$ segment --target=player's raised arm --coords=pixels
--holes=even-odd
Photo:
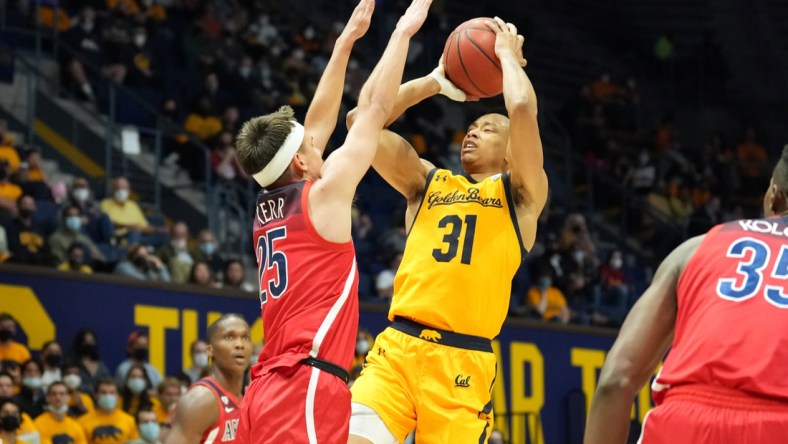
[[[347,66],[354,43],[366,33],[369,27],[375,4],[375,0],[360,0],[342,32],[336,41],[332,53],[325,70],[319,82],[304,121],[305,137],[312,138],[312,145],[323,152],[336,126],[344,85]]]
[[[537,98],[532,84],[523,69],[526,62],[522,55],[523,36],[518,36],[516,26],[497,17],[492,21],[488,22],[488,26],[496,33],[495,52],[500,61],[503,75],[503,93],[505,104],[510,121],[510,128],[507,154],[513,190],[515,194],[516,203],[532,208],[538,216],[546,202],[548,189],[547,177],[544,171],[544,158],[537,120]]]
[[[584,444],[625,444],[630,422],[630,412],[635,394],[647,383],[672,342],[677,312],[676,286],[683,267],[703,240],[703,235],[686,241],[672,252],[659,267],[650,286],[629,313],[612,348],[607,356],[600,375],[599,384],[593,397],[585,431]]]
[[[359,99],[356,123],[350,129],[345,144],[327,159],[322,170],[322,179],[318,190],[324,198],[344,205],[352,200],[357,186],[373,160],[382,128],[393,109],[403,72],[410,39],[418,30],[426,18],[431,0],[414,0],[399,21],[380,60],[362,88]]]
[[[176,406],[171,430],[167,436],[165,444],[195,443],[200,441],[204,432],[214,424],[219,417],[219,408],[214,395],[205,387],[195,387],[180,398]]]
[[[373,168],[393,187],[410,201],[419,198],[419,194],[424,187],[428,172],[435,167],[431,163],[420,158],[407,140],[397,134],[390,131],[384,130],[381,134],[378,150],[372,164]],[[439,93],[457,101],[462,101],[470,99],[445,77],[442,60],[438,66],[428,75],[404,83],[399,88],[393,110],[386,120],[385,126],[387,127],[399,118],[406,110],[422,101]],[[349,129],[353,126],[358,107],[348,113],[346,122]]]

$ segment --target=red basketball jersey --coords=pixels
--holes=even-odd
[[[217,399],[219,408],[219,416],[215,424],[205,431],[201,438],[200,443],[205,444],[235,442],[239,419],[241,416],[241,403],[231,394],[226,392],[220,387],[216,381],[209,377],[205,377],[195,382],[192,386],[202,386],[207,388],[213,392]]]
[[[322,238],[311,223],[308,210],[308,195],[312,181],[303,181],[259,194],[257,202],[254,235],[259,271],[260,294],[265,344],[258,361],[262,365],[253,369],[253,377],[276,367],[291,367],[309,356],[329,361],[344,368],[349,368],[353,360],[358,324],[358,277],[353,242],[333,243]]]
[[[678,309],[673,346],[654,385],[655,401],[661,402],[662,390],[670,386],[696,383],[718,385],[739,390],[758,396],[788,400],[788,380],[786,373],[788,362],[788,217],[736,221],[717,226],[710,230],[683,271],[677,286]]]

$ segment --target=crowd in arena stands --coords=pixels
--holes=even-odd
[[[162,442],[167,434],[173,409],[178,400],[191,384],[206,375],[209,368],[207,345],[203,340],[196,340],[191,347],[192,366],[165,378],[148,361],[148,337],[144,332],[134,331],[129,335],[126,345],[127,358],[112,373],[102,360],[99,351],[99,339],[94,332],[84,329],[79,331],[68,349],[53,340],[46,343],[35,357],[25,345],[15,340],[18,336],[16,320],[6,313],[0,313],[0,438],[2,442],[32,444],[52,442],[67,442],[82,443],[107,442],[149,444]],[[250,364],[256,363],[257,355],[253,355]]]
[[[0,262],[45,266],[80,273],[111,273],[135,279],[194,284],[216,288],[237,288],[247,291],[255,290],[246,280],[246,269],[239,257],[226,257],[212,232],[206,228],[195,235],[184,221],[175,221],[169,228],[152,223],[134,199],[130,182],[123,177],[113,178],[109,196],[99,202],[85,178],[77,178],[67,186],[58,182],[49,183],[40,168],[40,151],[36,148],[16,146],[0,128],[0,137],[7,142],[0,148]]]

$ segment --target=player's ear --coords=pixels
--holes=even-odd
[[[297,171],[301,172],[303,175],[308,169],[306,162],[306,156],[299,151],[298,150],[295,154],[293,159],[291,163],[291,166],[295,167]]]

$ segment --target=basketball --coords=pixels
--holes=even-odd
[[[496,34],[484,23],[492,18],[479,17],[469,20],[458,26],[450,35],[445,45],[443,56],[446,77],[455,85],[468,95],[483,98],[495,96],[502,92],[502,72],[500,62],[495,53],[495,46]]]

